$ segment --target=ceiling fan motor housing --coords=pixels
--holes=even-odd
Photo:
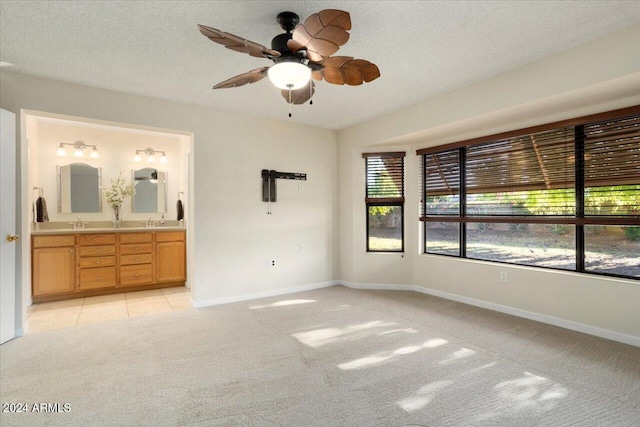
[[[277,17],[277,21],[284,30],[288,32],[292,31],[295,27],[299,23],[300,19],[298,15],[292,12],[285,11],[280,13]]]
[[[291,32],[299,22],[300,20],[299,16],[292,12],[281,12],[277,17],[277,21],[282,28],[287,33],[279,34],[272,39],[271,48],[280,52],[283,57],[293,57],[295,56],[292,51],[288,48],[287,43],[292,37],[292,33]]]
[[[289,32],[285,33],[279,34],[273,38],[271,44],[271,48],[278,51],[283,54],[292,54],[291,50],[288,48],[287,43],[292,37],[292,34]]]

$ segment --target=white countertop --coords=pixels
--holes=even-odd
[[[174,231],[185,231],[187,228],[180,226],[156,226],[154,227],[136,227],[104,228],[82,228],[78,229],[66,228],[65,229],[59,228],[34,230],[30,230],[32,235],[68,234],[79,234],[114,233],[141,232],[139,231],[151,232]]]

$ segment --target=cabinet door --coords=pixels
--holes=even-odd
[[[33,250],[33,295],[35,296],[75,291],[75,253],[73,247],[58,247],[56,248],[41,248]]]
[[[186,278],[185,241],[178,241],[176,242],[161,242],[156,244],[156,282],[184,281]]]

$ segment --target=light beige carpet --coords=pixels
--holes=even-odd
[[[209,308],[114,321],[28,335],[0,346],[0,394],[2,403],[69,403],[69,413],[0,413],[2,427],[39,425],[58,426],[210,426],[214,425],[305,426],[639,426],[640,422],[640,349],[538,323],[411,292],[353,290],[337,287]]]

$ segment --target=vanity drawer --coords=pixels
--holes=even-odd
[[[140,244],[124,244],[120,245],[120,251],[121,255],[137,254],[152,253],[152,243],[142,243]]]
[[[185,239],[185,235],[184,231],[178,231],[176,232],[160,232],[156,233],[156,242],[182,241],[186,240]]]
[[[106,267],[115,266],[115,256],[109,256],[105,257],[89,257],[80,259],[80,268],[85,268]]]
[[[108,287],[114,287],[116,283],[116,271],[115,267],[108,267],[104,268],[98,268],[80,269],[80,289],[90,289]]]
[[[120,237],[120,243],[148,243],[152,242],[152,233],[123,233]]]
[[[139,265],[122,266],[120,270],[120,281],[122,286],[141,284],[151,283],[153,280],[153,270],[151,264],[143,264]]]
[[[75,235],[58,235],[56,236],[33,236],[33,248],[54,247],[75,246]]]
[[[116,251],[115,246],[84,246],[79,248],[79,253],[81,257],[101,256],[106,255],[115,255]]]
[[[79,234],[79,244],[84,246],[95,245],[102,245],[115,244],[116,240],[116,234]]]
[[[131,255],[122,255],[120,258],[120,265],[124,265],[147,264],[152,262],[152,254],[135,254]]]

